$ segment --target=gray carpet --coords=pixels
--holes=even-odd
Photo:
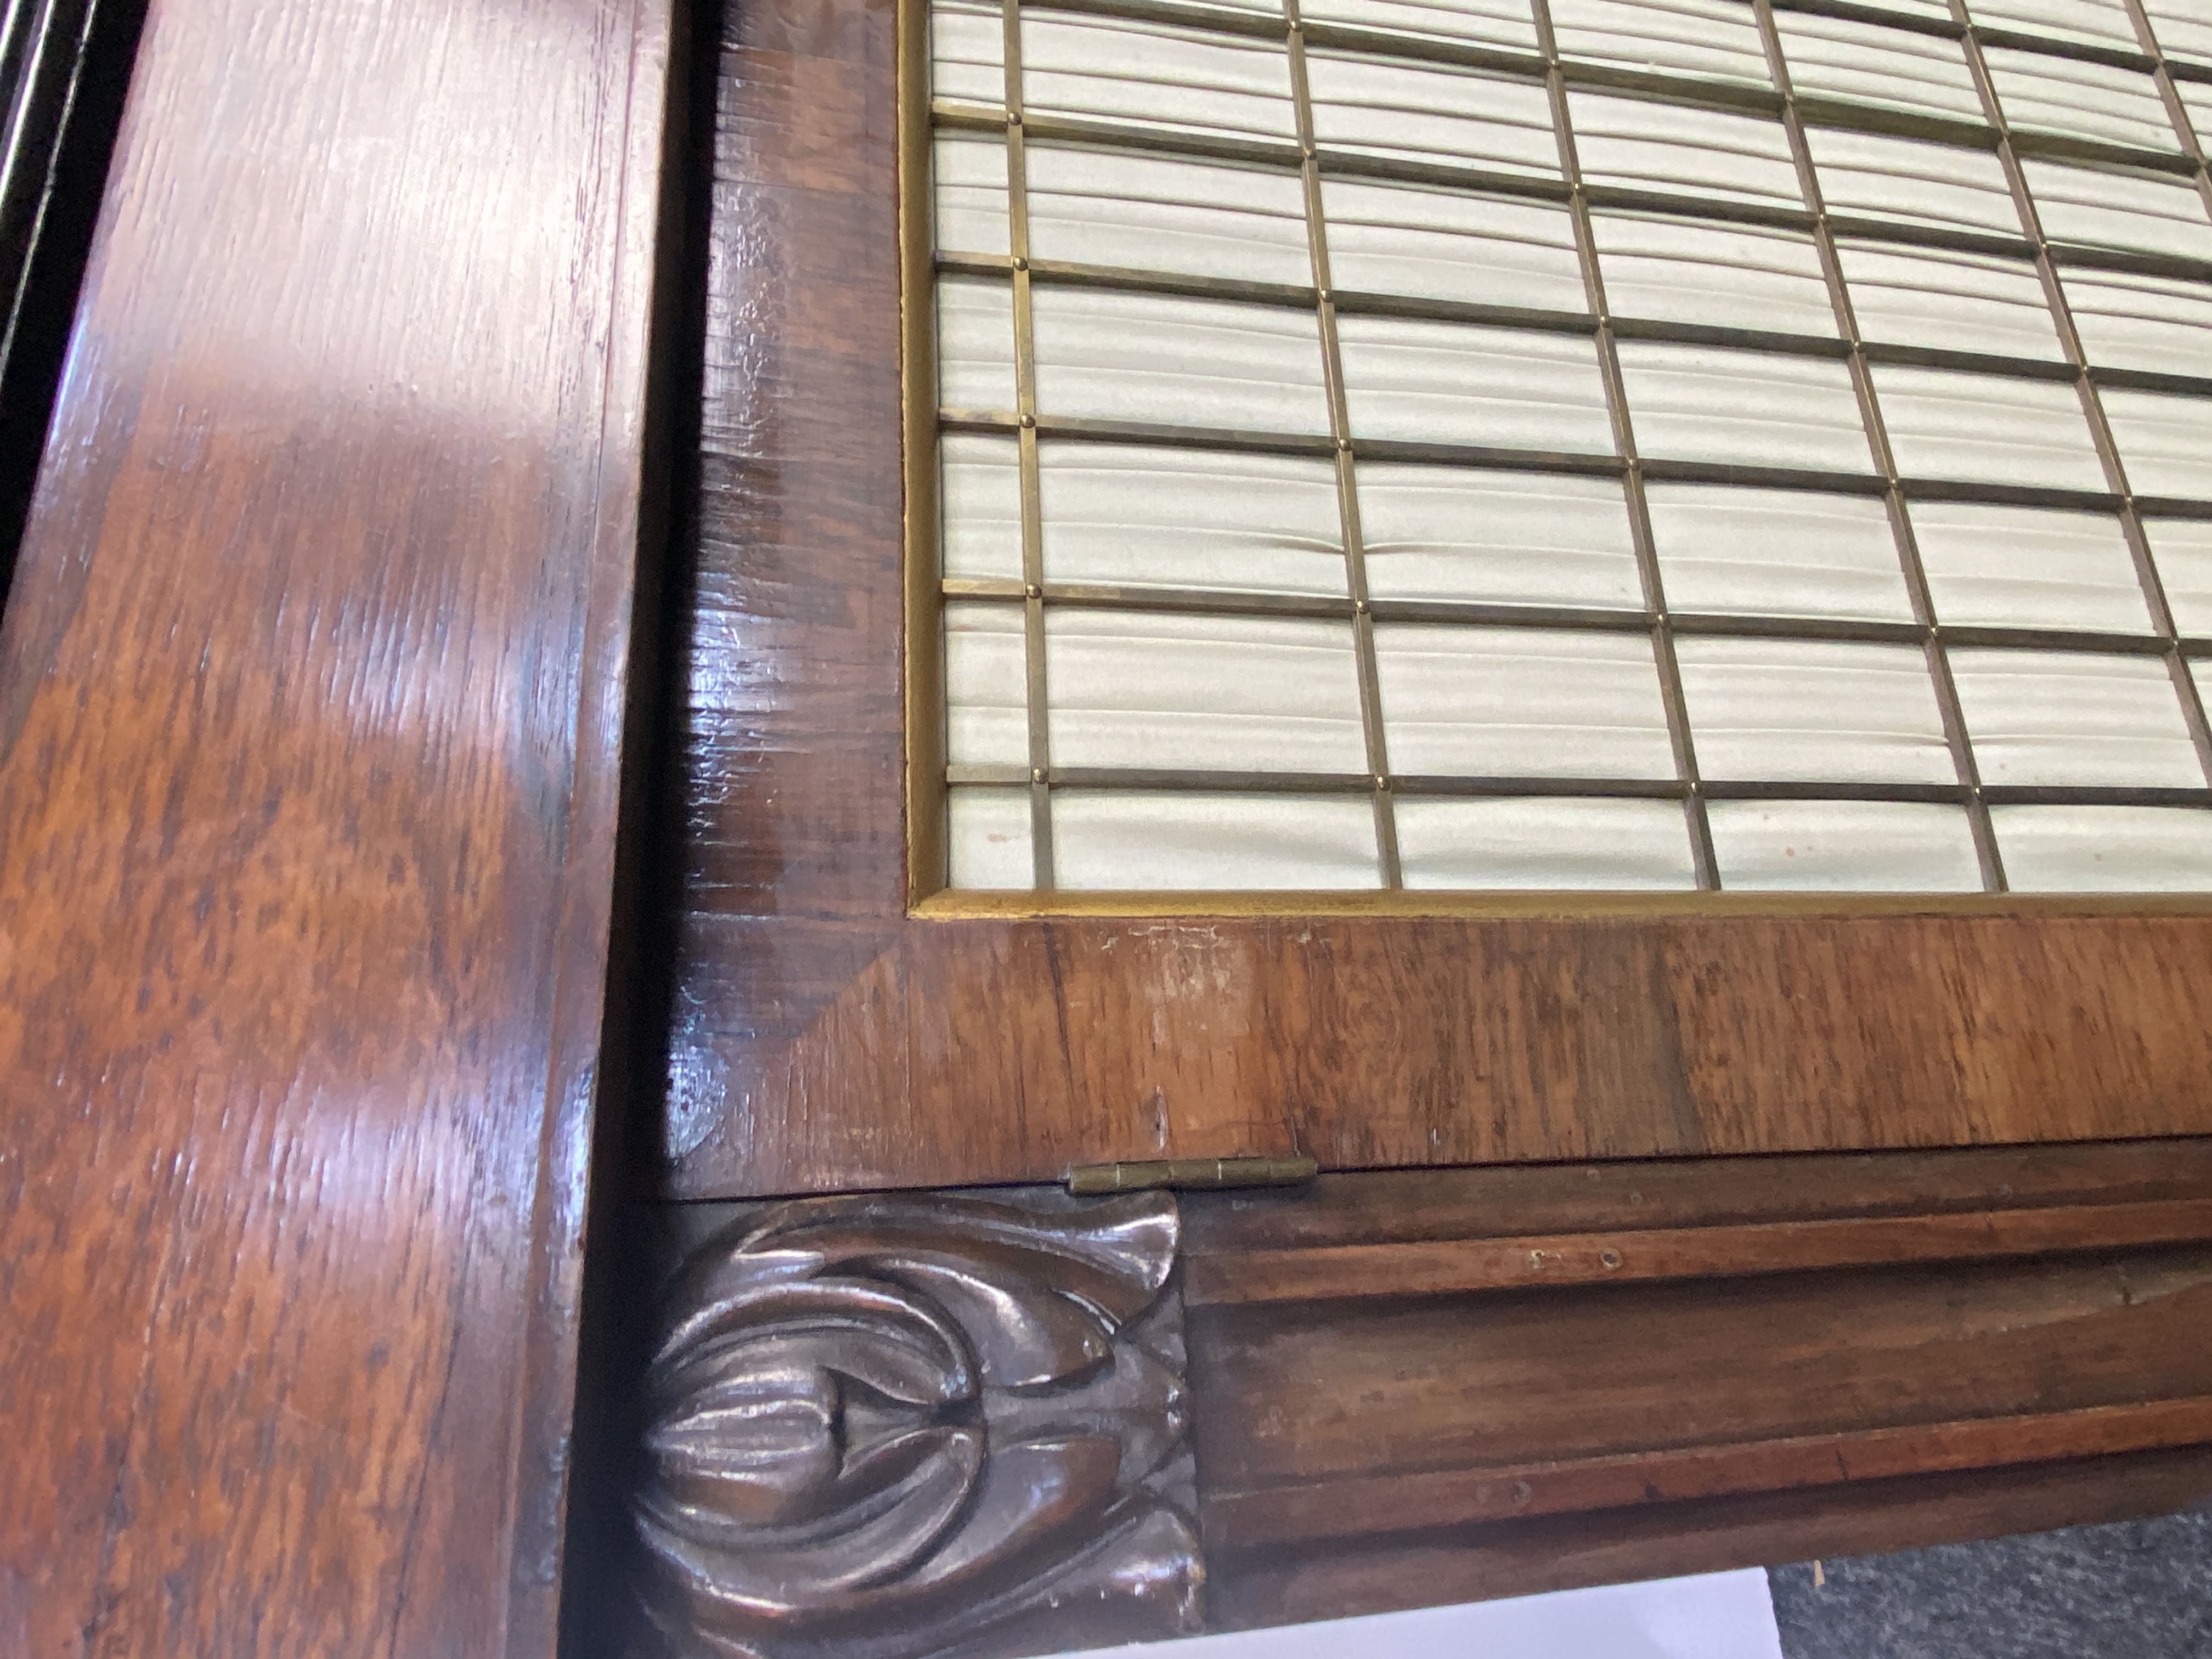
[[[1990,1542],[1825,1561],[1819,1587],[1809,1562],[1769,1571],[1785,1659],[2212,1659],[2212,1507],[2156,1520],[2078,1528]]]

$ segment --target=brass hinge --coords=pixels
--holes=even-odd
[[[1073,1167],[1066,1178],[1071,1194],[1097,1194],[1168,1188],[1217,1190],[1230,1188],[1297,1186],[1313,1179],[1318,1171],[1316,1159],[1308,1155],[1286,1158],[1254,1157],[1124,1162]]]

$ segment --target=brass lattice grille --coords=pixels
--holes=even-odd
[[[2212,655],[2212,196],[2194,124],[2212,118],[2212,62],[2166,56],[2138,0],[2085,33],[2024,14],[1760,1],[1487,0],[1478,9],[1365,0],[1264,11],[1122,0],[943,0],[933,14],[937,309],[952,879],[964,885],[2171,887],[2212,885],[2212,747],[2195,665]]]

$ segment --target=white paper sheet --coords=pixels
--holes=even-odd
[[[1639,453],[1648,458],[1865,473],[1872,465],[1849,372],[1842,362],[1640,341],[1624,341],[1617,349]]]
[[[1885,364],[1873,367],[1872,377],[1898,468],[1905,477],[2102,490],[2107,483],[2075,387],[2063,383],[2005,379]]]
[[[1201,1637],[1109,1650],[1118,1659],[1783,1659],[1765,1570],[1752,1570],[1559,1592],[1477,1603]]]
[[[1493,305],[1579,313],[1589,306],[1569,214],[1558,204],[1324,177],[1322,185],[1333,284],[1339,291],[1407,295]]]
[[[1407,440],[1547,451],[1604,453],[1613,451],[1613,433],[1593,342],[1589,337],[1473,326],[1416,319],[1343,315],[1338,330],[1350,420],[1355,438]]]
[[[1046,629],[1050,748],[1054,766],[1364,774],[1367,769],[1351,624],[1347,622],[1154,614],[1069,609],[1047,611]]]
[[[1779,122],[1764,117],[1646,101],[1573,88],[1567,97],[1582,175],[1587,182],[1706,197],[1719,197],[1794,210],[1803,204],[1785,130]]]
[[[1814,245],[1808,235],[1756,226],[1600,212],[1591,216],[1609,308],[1614,317],[1666,319],[1707,325],[1741,326],[1751,317],[1764,329],[1831,337],[1838,332],[1832,302]]]
[[[938,372],[940,404],[948,408],[1007,412],[1017,408],[1011,288],[1004,281],[942,276],[936,284]]]
[[[2149,518],[2145,520],[2145,532],[2177,629],[2184,635],[2212,635],[2212,521]]]
[[[1554,630],[1385,623],[1375,628],[1376,655],[1387,744],[1392,771],[1409,775],[1634,778],[1671,778],[1674,765],[1651,647],[1648,636]]]
[[[2149,616],[2122,526],[2116,516],[1974,503],[1918,501],[1909,508],[1937,618],[1946,623],[2149,632]]]
[[[1312,312],[1261,305],[1038,283],[1031,295],[1038,408],[1050,415],[1281,433],[1328,434],[1329,423],[1317,319]]]
[[[2014,128],[2040,131],[2170,153],[2179,151],[2179,144],[2154,81],[2149,75],[2101,64],[1991,46],[1984,54],[2008,124]]]
[[[1401,795],[1395,810],[1403,882],[1407,888],[1456,890],[1688,890],[1695,884],[1683,808],[1674,801],[1609,799],[1527,798],[1445,799]]]
[[[1820,782],[1953,783],[1956,777],[1923,653],[1911,647],[1698,636],[1677,638],[1675,647],[1700,769],[1707,779]]]
[[[946,251],[1004,256],[1009,253],[1008,175],[1004,141],[963,132],[939,132],[933,140],[933,155],[935,246]]]
[[[1802,97],[1823,97],[1888,106],[1917,112],[1980,123],[1984,118],[1978,90],[1960,42],[1854,21],[1778,9],[1774,16],[1796,93]]]
[[[1707,817],[1724,890],[1975,891],[1981,888],[1981,876],[1966,811],[1961,807],[1924,804],[1830,801],[1711,803]]]
[[[2212,495],[2212,399],[2106,388],[2100,396],[2130,487],[2139,495]]]
[[[1030,254],[1036,259],[1125,267],[1305,286],[1312,281],[1303,191],[1297,176],[1285,171],[1236,167],[1180,157],[1033,143],[1026,145]]]
[[[1373,808],[1365,797],[1088,792],[1055,791],[1052,808],[1057,884],[1069,890],[1183,890],[1363,889],[1380,884]]]
[[[1296,128],[1284,41],[1225,35],[1128,20],[1033,9],[1021,15],[1024,105],[1029,113],[1104,118],[1226,137],[1295,140]]]
[[[1013,438],[953,433],[939,436],[940,554],[943,574],[951,578],[1022,580],[1018,450]]]
[[[1331,148],[1509,173],[1556,175],[1559,164],[1546,94],[1540,83],[1437,64],[1360,58],[1315,50],[1306,58],[1316,141]]]
[[[1018,606],[954,602],[944,607],[945,685],[949,710],[947,760],[953,765],[1028,767],[1023,612]]]
[[[1299,10],[1304,19],[1409,35],[1437,38],[1534,52],[1537,44],[1533,19],[1523,0],[1304,0]]]
[[[939,98],[1002,106],[1005,95],[1002,8],[986,0],[931,0],[932,94]]]
[[[2088,360],[2095,365],[2212,376],[2212,286],[2200,281],[2066,266],[2060,272],[2069,309]]]
[[[1911,606],[1887,508],[1875,497],[1704,485],[1656,483],[1647,486],[1647,501],[1669,608],[1677,611],[1911,621]]]
[[[1376,599],[1436,599],[1641,609],[1644,599],[1621,484],[1612,479],[1361,462],[1356,472],[1369,592]]]
[[[1304,458],[1046,440],[1039,447],[1041,510],[1045,576],[1049,582],[1210,589],[1225,592],[1347,595],[1336,471],[1328,461]]]
[[[2168,57],[2193,60],[2201,64],[2212,65],[2212,13],[2208,13],[2197,0],[2148,0],[2144,9],[2152,24],[2159,46]]]
[[[1323,592],[1346,598],[1343,526],[1336,498],[1336,469],[1324,460],[1137,445],[1102,445],[1048,438],[1036,446],[1046,581],[1175,588],[1219,588],[1234,592]],[[1022,477],[1014,439],[956,433],[942,437],[942,509],[945,513],[945,575],[1022,580]]]
[[[1996,807],[1990,814],[2009,886],[2017,892],[2200,891],[2212,890],[2212,813],[2191,809],[2064,805]]]
[[[1970,9],[1974,21],[1991,27],[2011,29],[2060,40],[2078,41],[2128,51],[2139,49],[2123,0],[1975,0]]]
[[[2164,664],[2155,658],[1954,649],[1949,655],[1953,673],[1983,780],[1990,784],[2203,787],[2205,781]]]
[[[2040,281],[2032,263],[1957,252],[1839,240],[1838,258],[1862,337],[1869,341],[1951,350],[1969,350],[2053,362],[2066,360]]]
[[[954,888],[975,890],[1029,890],[1035,884],[1030,793],[1025,788],[956,787],[947,791],[950,883]]]
[[[1998,157],[1984,151],[1952,148],[1907,138],[1814,127],[1807,130],[1807,139],[1826,208],[1830,212],[2016,236],[2021,234],[2018,215]]]
[[[2029,157],[2021,163],[2045,234],[2053,240],[2202,258],[2212,258],[2212,225],[2201,198],[2185,181],[2068,165]]]
[[[1064,890],[1207,890],[1373,888],[1381,882],[1372,808],[1365,799],[1340,796],[1128,793],[1055,790],[1052,807],[1056,884]],[[1028,889],[1034,884],[1030,795],[1026,789],[961,787],[949,791],[953,886],[975,889]]]
[[[1626,67],[1764,86],[1771,84],[1756,20],[1747,7],[1724,0],[1553,0],[1551,9],[1556,37],[1562,57]]]

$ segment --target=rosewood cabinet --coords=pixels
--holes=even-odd
[[[2173,1508],[2212,1491],[2212,1048],[2201,1012],[2212,918],[2199,897],[975,894],[943,879],[928,538],[928,382],[917,9],[873,0],[299,5],[149,8],[0,636],[0,1639],[12,1652],[488,1653],[580,1652],[1024,1653],[2018,1530]]]

